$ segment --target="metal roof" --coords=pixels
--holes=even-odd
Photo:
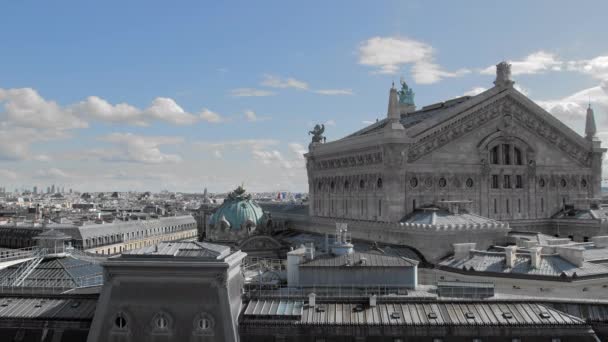
[[[505,302],[469,302],[402,302],[380,303],[373,307],[366,304],[342,302],[318,302],[314,307],[303,305],[301,315],[294,324],[307,325],[362,325],[429,326],[480,326],[547,326],[570,325],[586,325],[585,321],[542,304]],[[264,315],[265,309],[256,308],[267,308],[269,313],[277,302],[287,306],[286,301],[279,301],[262,300],[249,302],[243,316],[242,322],[255,324],[262,318],[264,323],[271,324],[273,320]],[[258,309],[259,315],[250,314]]]
[[[443,209],[431,210],[423,210],[417,210],[412,213],[403,219],[402,222],[411,223],[441,225],[461,225],[494,224],[498,224],[499,221],[470,213],[451,213],[447,210]]]
[[[13,297],[0,297],[0,319],[26,319],[67,320],[92,320],[94,315],[97,302],[97,297],[48,298],[28,297],[29,298]]]
[[[303,301],[294,301],[272,300],[253,300],[249,302],[247,307],[243,314],[246,316],[270,316],[292,318],[301,316],[303,311],[304,303]]]
[[[373,253],[368,253],[354,252],[350,254],[338,256],[328,255],[321,255],[312,260],[300,265],[302,267],[409,267],[417,265],[417,261],[402,257],[385,255]]]
[[[158,244],[144,247],[132,250],[124,251],[120,257],[121,258],[140,257],[192,257],[219,260],[230,254],[230,247],[204,242],[198,242],[188,241],[186,242],[162,242]]]
[[[571,278],[575,272],[577,276],[584,276],[604,274],[608,274],[608,267],[603,265],[586,262],[580,267],[576,266],[558,255],[542,255],[539,268],[532,268],[529,254],[516,254],[514,267],[510,268],[506,268],[505,253],[497,252],[472,251],[469,257],[461,260],[456,260],[452,257],[441,262],[440,265],[458,269],[464,269],[468,270],[472,268],[478,272],[488,272],[518,274],[559,277],[563,273]]]
[[[45,259],[26,277],[21,286],[25,287],[64,288],[72,288],[85,286],[101,285],[103,280],[102,277],[103,268],[98,264],[75,258],[71,256]],[[0,280],[9,285],[16,276],[16,272],[22,264],[16,264],[0,270]],[[25,262],[30,259],[24,259]]]

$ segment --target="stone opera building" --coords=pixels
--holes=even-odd
[[[393,86],[390,91],[387,117],[341,139],[325,143],[319,136],[324,128],[310,132],[316,135],[306,155],[309,187],[309,229],[321,232],[329,231],[336,221],[348,222],[353,238],[404,244],[417,247],[430,261],[444,256],[454,242],[477,242],[479,246],[489,246],[511,229],[537,231],[556,236],[556,214],[566,209],[587,211],[599,208],[596,199],[600,196],[603,149],[597,136],[593,109],[587,109],[584,138],[513,87],[509,63],[503,62],[496,66],[496,77],[493,87],[476,96],[465,96],[416,109],[414,102],[414,92],[403,80],[399,91]],[[570,221],[573,232],[571,238],[582,241],[606,231],[606,219]]]

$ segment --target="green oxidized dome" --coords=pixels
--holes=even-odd
[[[241,186],[240,186],[229,194],[222,204],[210,218],[209,223],[213,226],[225,219],[225,220],[229,222],[231,230],[239,230],[245,228],[249,222],[255,226],[259,226],[262,220],[263,212],[262,208],[251,198],[251,195],[245,193],[245,189]]]

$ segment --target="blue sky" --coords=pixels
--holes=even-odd
[[[0,49],[0,183],[10,189],[58,184],[82,190],[151,190],[200,191],[206,186],[212,191],[224,191],[242,182],[253,191],[307,190],[304,162],[300,155],[309,141],[307,132],[314,123],[326,123],[328,140],[339,138],[386,114],[387,96],[391,82],[403,76],[414,89],[418,107],[492,87],[493,65],[502,60],[512,61],[515,82],[522,91],[580,133],[586,103],[591,96],[600,131],[608,131],[608,41],[605,36],[606,1],[518,1],[500,2],[476,1],[306,1],[234,1],[222,3],[195,1],[72,1],[48,2],[23,1],[3,3],[0,25],[4,33]]]

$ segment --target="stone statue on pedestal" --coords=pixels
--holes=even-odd
[[[317,124],[313,129],[307,133],[310,135],[312,134],[312,143],[320,143],[326,139],[323,135],[325,129],[324,124]]]

